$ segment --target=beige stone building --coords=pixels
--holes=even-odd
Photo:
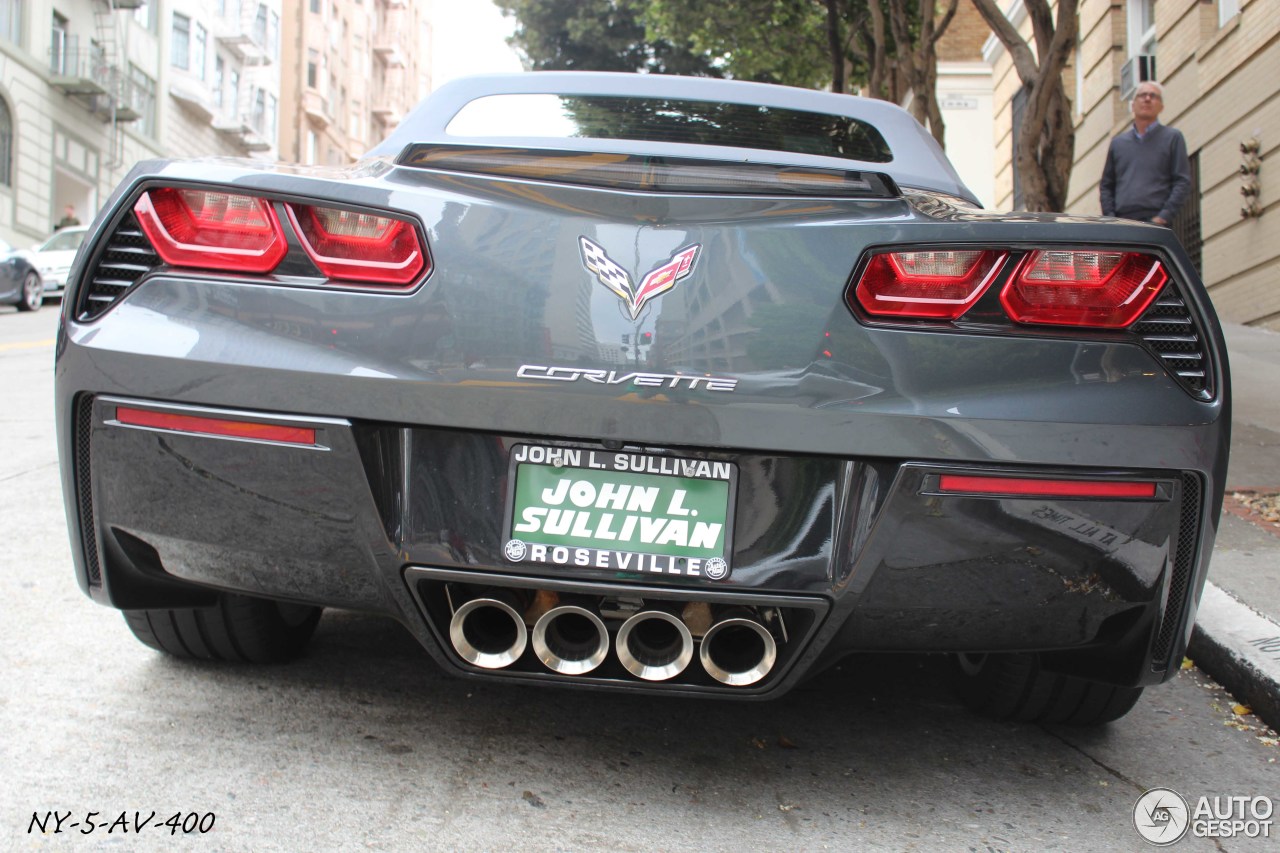
[[[1193,194],[1174,225],[1190,255],[1199,264],[1219,314],[1234,321],[1280,329],[1280,166],[1274,158],[1280,147],[1280,0],[1082,0],[1076,62],[1067,72],[1076,115],[1075,163],[1069,195],[1070,212],[1099,213],[1098,186],[1110,138],[1126,129],[1130,121],[1128,99],[1133,86],[1145,79],[1158,80],[1165,88],[1163,123],[1183,131],[1192,161]],[[991,37],[983,49],[995,77],[996,208],[1017,208],[1012,160],[1014,103],[1019,84],[1006,51]],[[1006,3],[1004,12],[1026,35],[1031,30],[1020,0]]]
[[[280,159],[308,164],[336,165],[351,162],[386,136],[430,88],[431,33],[428,0],[284,0],[284,29]]]
[[[0,0],[0,239],[23,248],[47,236],[69,204],[83,223],[92,219],[107,196],[137,160],[154,157],[275,155],[275,118],[279,89],[279,0]]]

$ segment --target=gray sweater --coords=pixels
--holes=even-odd
[[[1186,199],[1190,189],[1190,170],[1185,140],[1178,130],[1157,123],[1149,127],[1145,135],[1139,139],[1133,126],[1111,140],[1100,186],[1101,207],[1103,215],[1148,221],[1157,215],[1170,223]]]

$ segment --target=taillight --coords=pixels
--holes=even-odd
[[[323,274],[333,279],[405,286],[417,279],[426,267],[427,259],[414,225],[409,221],[366,213],[306,205],[288,205],[289,215],[304,249]]]
[[[943,474],[939,479],[938,490],[943,492],[982,495],[1047,497],[1112,498],[1154,498],[1157,494],[1156,482],[1146,481],[1086,480],[1027,478],[998,475],[955,475]]]
[[[287,245],[282,228],[269,202],[259,197],[198,189],[158,188],[145,192],[135,205],[134,212],[141,227],[161,258],[170,265],[251,273],[264,273],[273,270],[287,253]]]
[[[1141,317],[1169,277],[1158,259],[1139,253],[1091,250],[1042,250],[1028,253],[1001,292],[1000,300],[1010,317],[1018,323],[1082,326],[1102,328],[1123,328]]]
[[[906,252],[887,252],[874,255],[866,265],[855,289],[857,303],[870,315],[887,317],[955,320],[976,303],[1001,268],[1007,253],[994,250],[931,250]]]

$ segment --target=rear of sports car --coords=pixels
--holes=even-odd
[[[702,81],[688,100],[613,78],[547,75],[532,94],[580,132],[486,139],[483,110],[513,122],[512,103],[486,104],[495,91],[455,89],[436,103],[440,132],[409,122],[380,155],[342,172],[221,161],[140,163],[104,208],[68,285],[58,343],[57,410],[63,481],[78,582],[94,600],[121,609],[140,641],[180,657],[279,661],[301,652],[324,606],[384,614],[403,623],[442,667],[464,676],[534,684],[746,698],[774,697],[851,652],[950,652],[970,704],[998,716],[1096,724],[1124,714],[1144,687],[1174,675],[1190,633],[1222,498],[1230,426],[1225,350],[1208,298],[1186,256],[1167,229],[1088,217],[985,214],[964,203],[964,190],[904,166],[904,138],[866,119],[786,106],[786,90]]]

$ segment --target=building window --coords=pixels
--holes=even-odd
[[[1127,19],[1128,43],[1128,52],[1130,56],[1141,55],[1155,55],[1156,49],[1155,0],[1128,0]]]
[[[253,40],[259,45],[266,48],[268,43],[268,12],[267,7],[263,4],[259,4],[257,8],[257,13],[254,21],[252,35]]]
[[[154,137],[156,132],[156,82],[139,68],[131,63],[129,67],[130,86],[129,91],[129,99],[133,107],[140,115],[141,128],[146,135]]]
[[[230,92],[229,107],[230,114],[238,121],[242,118],[239,100],[240,72],[234,69],[230,72],[229,79],[229,88]]]
[[[271,11],[267,31],[267,48],[268,54],[273,60],[279,58],[279,41],[280,21],[279,16],[275,11]]]
[[[172,20],[171,51],[171,64],[175,67],[186,70],[190,65],[190,45],[191,21],[187,16],[174,13]]]
[[[307,144],[304,163],[307,165],[314,165],[317,163],[318,141],[317,134],[313,131],[308,131],[307,136]]]
[[[1240,4],[1239,0],[1218,0],[1218,23],[1219,27],[1223,27],[1233,18],[1240,13]]]
[[[322,10],[321,0],[309,0],[309,6],[310,12],[316,14],[320,14]]]
[[[306,78],[306,85],[314,89],[318,87],[319,52],[313,49],[308,49],[308,56]]]
[[[225,75],[225,62],[222,56],[215,55],[214,77],[212,83],[214,105],[220,113],[224,106],[224,95],[223,91]]]
[[[55,11],[52,17],[52,27],[50,53],[50,69],[53,74],[65,77],[74,67],[74,61],[71,55],[71,44],[68,29],[69,21]]]
[[[1200,158],[1200,151],[1191,153],[1189,160],[1191,179],[1191,185],[1188,197],[1182,208],[1176,213],[1170,226],[1187,253],[1197,273],[1203,275],[1202,257],[1203,253],[1203,239],[1201,225]]]
[[[16,44],[21,43],[23,0],[0,0],[0,39]]]
[[[251,126],[262,135],[266,135],[266,127],[265,118],[266,112],[265,91],[258,87],[255,91],[253,110],[251,118]]]
[[[0,186],[12,187],[13,140],[13,124],[12,115],[8,106],[4,99],[0,98]]]
[[[206,65],[207,31],[200,23],[196,23],[194,36],[192,42],[191,58],[192,69],[200,80],[206,80]]]
[[[268,93],[266,100],[266,135],[273,146],[277,145],[278,135],[278,100],[275,95]]]
[[[155,17],[152,2],[143,2],[141,5],[135,8],[133,13],[134,19],[139,25],[150,31],[154,31],[155,27]]]

